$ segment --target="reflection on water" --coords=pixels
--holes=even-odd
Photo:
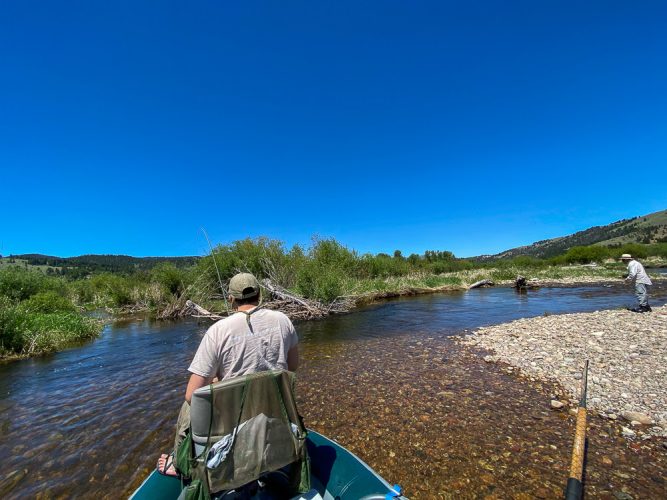
[[[354,314],[301,324],[297,328],[303,340],[303,367],[300,372],[300,403],[309,425],[346,443],[390,480],[410,484],[414,498],[430,496],[422,490],[424,483],[439,491],[459,489],[486,493],[510,490],[534,492],[544,469],[560,463],[567,454],[563,449],[570,438],[570,425],[537,404],[542,401],[534,389],[521,386],[497,371],[497,368],[468,358],[449,342],[447,337],[463,330],[539,314],[614,308],[632,304],[633,298],[629,287],[545,288],[520,296],[510,289],[490,289],[407,298],[368,307]],[[152,468],[160,451],[168,449],[187,378],[186,369],[206,327],[193,321],[166,323],[131,321],[107,326],[101,338],[87,345],[44,358],[0,366],[0,489],[5,497],[79,497],[119,498],[132,491]],[[503,457],[513,446],[525,451],[520,441],[529,441],[555,425],[559,453],[551,454],[555,464],[539,465],[530,453],[523,453],[518,459],[496,458],[497,466],[481,457],[486,446],[494,446],[494,456]],[[512,487],[516,475],[499,475],[504,459],[506,468],[521,465],[524,475],[533,479]],[[527,426],[524,432],[502,430],[515,443],[510,447],[505,436],[490,445],[499,421],[515,428]],[[653,287],[654,304],[667,299],[667,292],[662,286]],[[527,415],[522,415],[514,405],[526,395]],[[546,482],[545,491],[554,492],[559,475]],[[428,442],[438,443],[437,453],[429,448]],[[467,415],[476,423],[466,430]],[[536,425],[536,414],[546,425]],[[495,395],[491,406],[487,392]],[[422,436],[414,443],[415,432]]]

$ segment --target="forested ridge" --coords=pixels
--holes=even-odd
[[[169,263],[178,268],[193,266],[199,258],[195,256],[175,257],[136,257],[124,255],[90,254],[73,257],[61,257],[37,254],[6,255],[7,263],[24,263],[30,266],[45,266],[53,268],[54,274],[60,274],[75,278],[91,274],[106,272],[118,274],[129,274],[139,271],[149,271],[160,264]]]

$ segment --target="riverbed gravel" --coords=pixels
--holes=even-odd
[[[505,364],[508,372],[514,372],[531,379],[556,382],[563,390],[553,393],[551,406],[554,410],[576,406],[579,398],[584,360],[590,360],[587,401],[589,407],[602,417],[620,422],[624,436],[630,439],[647,439],[652,436],[667,437],[667,306],[653,308],[653,312],[641,314],[625,310],[610,310],[526,318],[504,324],[481,328],[462,338],[464,344],[490,351],[484,358],[487,362]]]

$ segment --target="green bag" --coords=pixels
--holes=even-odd
[[[193,449],[193,445],[191,433],[188,431],[185,439],[180,444],[176,452],[175,461],[175,467],[182,477],[187,478],[191,478],[193,463],[192,464]]]
[[[196,479],[191,482],[185,489],[184,496],[185,500],[210,500],[210,495],[207,489],[200,479]]]

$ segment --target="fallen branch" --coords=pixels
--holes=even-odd
[[[191,316],[199,318],[207,318],[217,320],[222,319],[225,317],[218,314],[211,312],[188,299],[185,304],[185,314]]]
[[[494,282],[488,279],[484,279],[476,282],[469,286],[468,289],[472,289],[489,286],[494,286]]]

